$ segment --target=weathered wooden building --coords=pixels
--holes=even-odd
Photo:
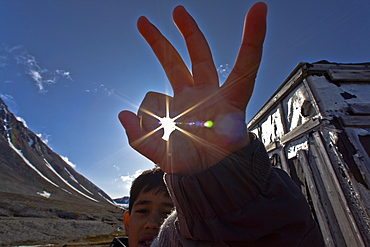
[[[258,136],[265,145],[273,164],[287,171],[304,193],[311,207],[312,213],[322,232],[327,246],[370,246],[370,93],[370,63],[362,64],[339,64],[322,61],[314,64],[300,63],[254,117],[248,122],[248,128]]]

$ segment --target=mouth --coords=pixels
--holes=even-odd
[[[154,240],[146,240],[144,241],[140,241],[139,244],[140,247],[150,247],[153,241]]]
[[[139,242],[138,241],[140,247],[150,247],[152,243],[156,236],[157,235],[146,235],[146,236],[140,239]]]

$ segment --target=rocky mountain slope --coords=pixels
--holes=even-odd
[[[5,103],[0,99],[0,245],[54,243],[65,244],[74,239],[80,239],[90,235],[109,234],[121,228],[120,224],[123,213],[108,195],[66,163],[61,157],[50,149],[36,134],[31,131],[11,113]]]

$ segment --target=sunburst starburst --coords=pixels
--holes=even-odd
[[[173,119],[169,117],[165,117],[163,118],[159,118],[159,123],[161,124],[161,128],[163,128],[164,132],[163,136],[162,137],[163,140],[168,141],[171,134],[177,128],[176,125],[175,119]]]

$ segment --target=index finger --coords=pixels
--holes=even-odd
[[[140,33],[150,46],[161,64],[172,86],[175,95],[185,86],[193,86],[193,79],[187,67],[183,61],[181,57],[176,50],[172,45],[161,33],[157,28],[144,17],[140,17],[137,22],[137,26]]]

